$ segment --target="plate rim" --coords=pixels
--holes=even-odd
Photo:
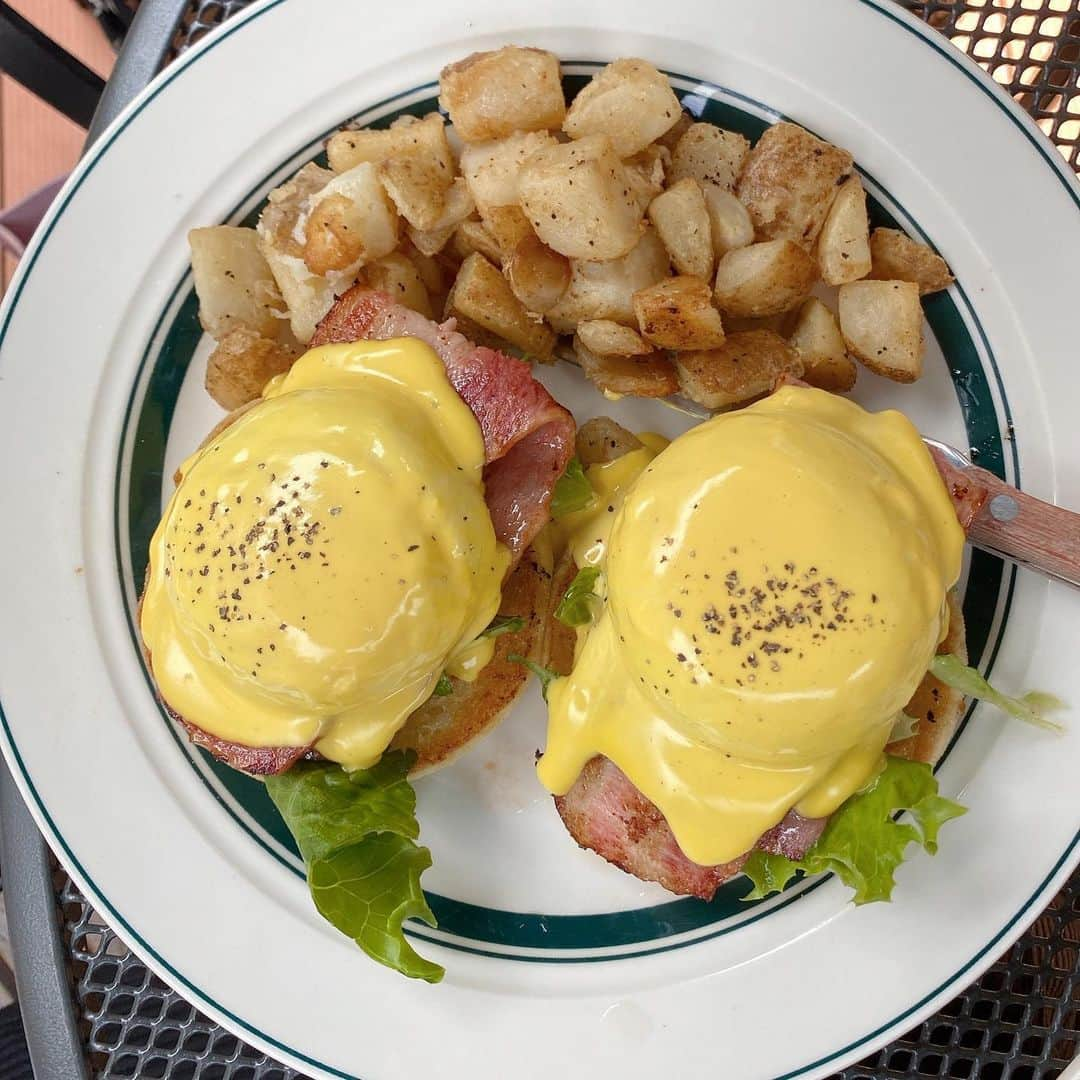
[[[327,1073],[345,1078],[354,1076],[288,1047],[216,1003],[164,960],[138,935],[88,877],[43,805],[25,768],[5,713],[0,703],[0,745],[18,787],[43,834],[73,878],[98,909],[108,913],[111,924],[124,927],[124,943],[139,942],[133,949],[150,967],[173,984],[180,983],[196,1004],[247,1040]],[[0,342],[1,346],[22,291],[38,258],[69,202],[102,156],[144,108],[198,59],[259,17],[287,0],[259,0],[190,50],[157,77],[118,116],[89,151],[61,190],[20,266],[0,312]],[[1080,830],[1036,889],[999,932],[957,972],[905,1012],[844,1047],[775,1079],[782,1080],[804,1075],[840,1059],[853,1060],[857,1049],[874,1050],[880,1037],[921,1012],[924,1017],[966,977],[975,978],[994,961],[990,951],[1015,940],[1027,925],[1022,921],[1039,898],[1047,896],[1080,861]],[[914,16],[884,0],[850,0],[877,12],[910,32],[969,78],[1002,109],[1057,176],[1076,206],[1080,210],[1080,182],[1033,121],[1017,104],[972,61]]]

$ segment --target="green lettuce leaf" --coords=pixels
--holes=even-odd
[[[551,513],[553,518],[558,519],[570,513],[584,509],[590,505],[595,497],[594,493],[579,459],[575,456],[570,461],[564,473],[555,484],[551,504]]]
[[[595,587],[601,571],[597,566],[588,566],[579,570],[560,601],[555,612],[556,618],[568,627],[577,627],[592,622],[599,602]]]
[[[266,777],[266,789],[296,841],[307,867],[307,880],[317,909],[325,919],[356,942],[370,957],[410,977],[439,982],[445,970],[415,953],[401,929],[405,918],[416,917],[433,926],[437,924],[421,889],[420,876],[431,864],[430,851],[415,842],[420,830],[415,814],[415,794],[406,777],[413,753],[389,752],[372,768],[348,773],[335,763],[301,761],[283,774]]]
[[[1038,692],[1030,692],[1018,698],[1005,695],[992,686],[977,670],[964,664],[958,657],[952,654],[937,654],[931,662],[930,673],[938,679],[966,696],[985,700],[995,705],[1012,717],[1042,728],[1060,732],[1064,730],[1061,725],[1044,717],[1046,712],[1064,708],[1064,703],[1052,695]]]
[[[885,769],[865,788],[851,797],[832,815],[821,836],[801,860],[754,850],[743,869],[755,886],[744,899],[758,899],[783,889],[798,872],[809,874],[832,872],[854,890],[853,901],[858,904],[891,899],[895,871],[903,860],[909,844],[917,843],[932,855],[937,851],[938,832],[944,823],[967,812],[964,807],[939,795],[936,778],[928,765],[888,755]],[[894,816],[905,809],[911,818],[899,821]]]
[[[523,629],[525,624],[524,618],[515,616],[505,616],[497,615],[479,637],[495,638],[507,633],[516,633]]]
[[[507,660],[525,667],[539,679],[544,700],[546,701],[550,684],[560,677],[556,672],[518,653],[507,653]]]

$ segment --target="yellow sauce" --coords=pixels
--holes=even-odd
[[[744,853],[793,806],[811,817],[829,813],[876,774],[895,717],[912,695],[945,631],[945,594],[959,575],[964,538],[947,492],[914,426],[897,412],[869,414],[852,402],[817,390],[787,387],[750,408],[716,417],[681,437],[651,461],[626,464],[622,487],[603,506],[619,504],[607,531],[584,519],[569,540],[571,550],[604,566],[604,608],[580,648],[573,673],[550,686],[548,745],[537,771],[554,794],[566,793],[593,754],[608,756],[664,814],[686,856],[704,866],[728,861]]]
[[[450,385],[441,361],[424,343],[404,339],[320,347],[302,356],[287,374],[267,385],[263,399],[181,466],[182,478],[153,537],[140,624],[161,696],[183,718],[218,737],[253,746],[314,746],[321,754],[350,768],[373,765],[410,713],[427,699],[444,669],[472,678],[490,655],[490,642],[474,644],[497,611],[509,555],[496,541],[483,493],[483,438],[474,416]]]

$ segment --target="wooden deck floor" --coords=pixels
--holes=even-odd
[[[76,125],[28,92],[6,75],[0,75],[0,206],[12,205],[43,184],[71,169],[78,157],[85,133]],[[95,19],[74,0],[8,0],[9,4],[102,77],[107,77],[113,62],[112,49]],[[15,261],[5,256],[3,268],[3,284],[8,283]]]

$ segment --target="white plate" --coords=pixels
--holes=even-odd
[[[1078,860],[1080,723],[1058,739],[978,708],[939,772],[944,791],[964,799],[971,813],[947,828],[941,853],[903,866],[894,904],[854,910],[836,882],[810,883],[762,905],[740,905],[735,884],[711,907],[641,886],[570,843],[531,773],[544,722],[536,693],[457,765],[419,785],[422,832],[437,862],[425,881],[444,926],[419,944],[449,970],[442,986],[417,985],[375,966],[319,919],[255,784],[209,767],[164,721],[152,697],[129,626],[146,532],[160,508],[161,476],[205,432],[215,413],[199,386],[205,353],[194,320],[184,232],[195,225],[242,218],[336,126],[361,112],[373,119],[427,98],[441,65],[470,51],[511,40],[549,47],[571,62],[640,54],[673,73],[689,104],[748,131],[783,113],[853,150],[882,211],[933,240],[956,270],[958,286],[926,303],[934,344],[926,378],[910,390],[862,378],[861,400],[902,405],[930,433],[979,448],[981,460],[1040,495],[1080,506],[1075,361],[1076,250],[1080,250],[1080,192],[1062,162],[1019,110],[947,43],[884,0],[752,3],[687,0],[663,9],[637,2],[472,0],[468,19],[431,0],[368,9],[350,0],[270,0],[229,24],[175,64],[115,123],[72,177],[26,258],[0,321],[0,452],[3,750],[39,825],[80,887],[148,964],[224,1025],[308,1074],[383,1077],[709,1076],[822,1076],[903,1032],[987,966],[1041,909]],[[1075,654],[1078,594],[985,562],[973,565],[968,605],[977,649],[1006,686],[1034,685],[1080,702]],[[608,407],[563,369],[544,376],[582,416]],[[638,402],[618,411],[641,426],[678,427],[678,415]]]

